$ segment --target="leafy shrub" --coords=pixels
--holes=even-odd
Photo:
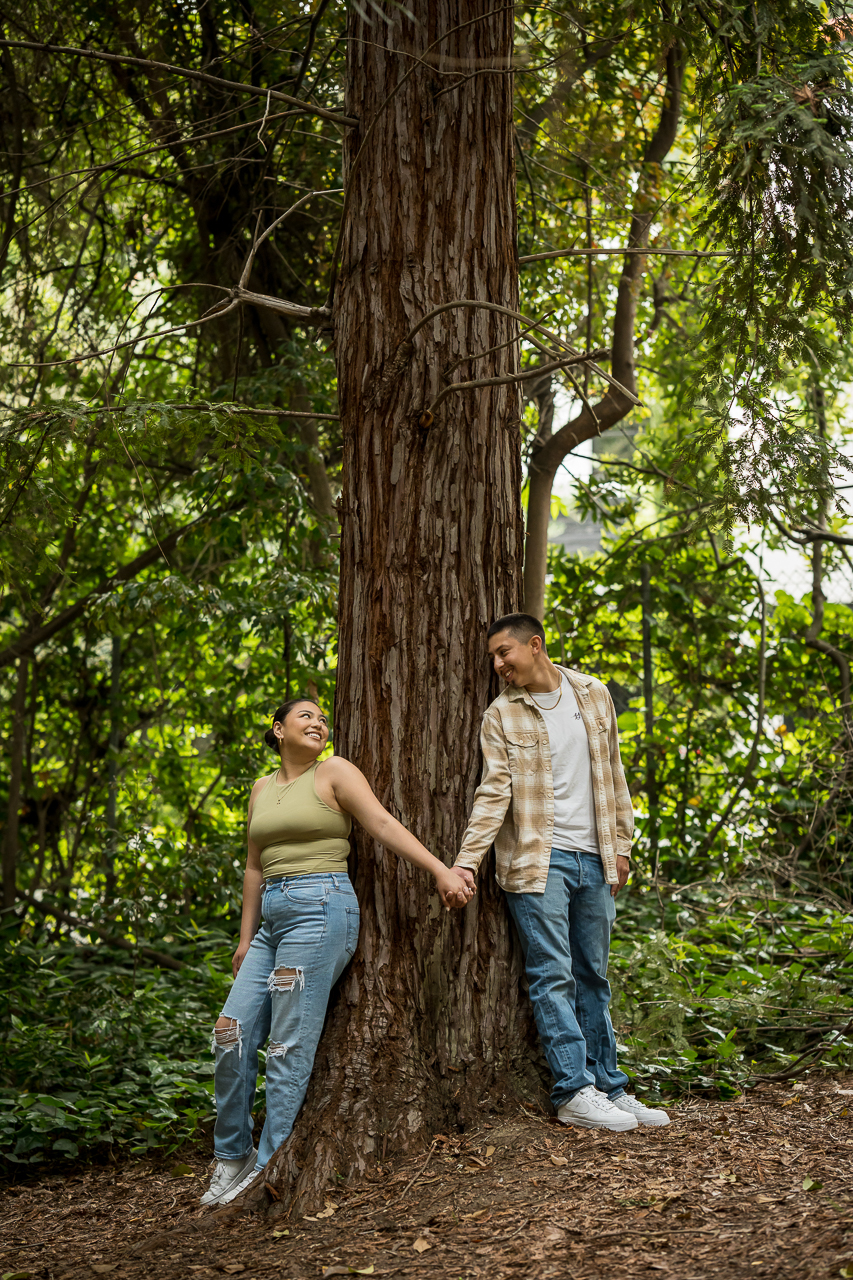
[[[207,933],[191,940],[196,962],[179,972],[135,965],[126,956],[106,948],[81,948],[67,942],[35,945],[26,940],[11,942],[4,951],[0,976],[6,995],[0,1083],[0,1152],[14,1163],[35,1163],[107,1149],[137,1154],[152,1148],[173,1149],[213,1120],[211,1030],[230,982],[230,946],[222,935]]]

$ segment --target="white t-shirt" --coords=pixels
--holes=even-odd
[[[554,820],[553,847],[564,850],[600,854],[593,792],[591,758],[587,732],[574,691],[566,676],[561,673],[561,686],[552,692],[531,694],[545,721],[550,744],[554,797]]]

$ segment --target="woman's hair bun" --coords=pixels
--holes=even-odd
[[[294,707],[306,702],[313,702],[313,699],[303,697],[289,700],[280,706],[273,714],[272,718],[273,726],[276,722],[283,723],[290,712]],[[264,742],[280,756],[280,743],[274,732],[273,728],[269,728],[264,735]]]

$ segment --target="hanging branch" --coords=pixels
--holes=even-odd
[[[28,49],[48,53],[66,54],[114,64],[138,66],[146,70],[156,70],[216,87],[284,102],[299,109],[302,113],[320,118],[345,127],[357,127],[360,123],[357,119],[318,107],[290,95],[244,82],[228,80],[191,69],[184,68],[150,59],[104,52],[78,47],[70,47],[30,41],[9,40],[0,37],[0,47]]]

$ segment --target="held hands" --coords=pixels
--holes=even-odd
[[[469,870],[460,867],[442,868],[441,872],[436,873],[436,881],[440,897],[447,910],[465,907],[476,891],[476,886],[473,874]]]

